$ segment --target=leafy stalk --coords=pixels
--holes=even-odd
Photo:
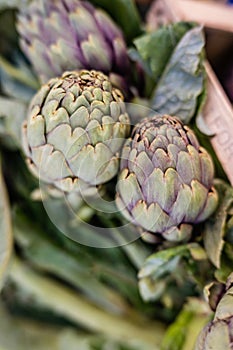
[[[63,350],[67,349],[67,344],[69,344],[69,350],[73,349],[84,350],[104,350],[108,349],[121,350],[141,350],[142,348],[145,350],[154,350],[154,347],[150,346],[147,347],[144,343],[132,341],[122,343],[103,336],[90,334],[87,332],[77,330],[68,326],[52,325],[47,324],[45,328],[44,323],[19,317],[15,317],[8,312],[4,304],[0,302],[0,318],[5,321],[0,323],[0,350],[32,350],[42,350],[46,349],[53,350]]]
[[[118,313],[126,313],[128,308],[127,304],[124,300],[113,288],[109,287],[98,279],[99,274],[106,272],[104,266],[100,266],[96,261],[83,253],[74,256],[51,240],[37,227],[26,218],[19,210],[14,210],[14,235],[17,243],[25,257],[37,267],[45,271],[58,276],[80,290],[96,304],[103,307],[108,310]],[[121,283],[129,283],[122,279],[120,272],[117,280]],[[115,272],[110,268],[108,273],[112,274]]]
[[[147,344],[153,344],[155,350],[157,349],[161,341],[164,332],[164,328],[162,324],[158,322],[153,322],[141,324],[132,319],[119,316],[115,316],[97,308],[88,302],[82,297],[68,288],[63,286],[59,283],[36,273],[22,262],[21,260],[15,257],[12,263],[10,274],[11,279],[18,284],[22,284],[24,288],[31,292],[34,297],[45,306],[68,318],[74,322],[85,327],[90,330],[112,337],[113,339],[124,340],[137,339],[143,341]]]

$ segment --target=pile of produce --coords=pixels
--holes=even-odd
[[[233,189],[211,145],[211,136],[205,125],[204,107],[208,96],[205,67],[205,37],[202,26],[191,22],[177,22],[159,26],[153,31],[140,7],[132,0],[105,1],[101,0],[16,0],[12,1],[0,0],[0,243],[0,281],[1,287],[0,310],[0,350],[7,350],[98,350],[231,350],[233,345]]]

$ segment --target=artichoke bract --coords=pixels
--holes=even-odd
[[[233,289],[232,285],[233,279],[233,273],[228,278],[228,280],[226,284],[226,289],[225,293],[219,302],[216,309],[213,321],[209,322],[205,328],[201,331],[196,342],[194,350],[233,350]]]
[[[178,118],[166,115],[147,118],[135,126],[131,137],[126,142],[122,151],[120,168],[121,172],[118,180],[116,202],[119,209],[126,218],[145,231],[162,235],[166,240],[178,241],[190,236],[193,224],[201,222],[213,213],[217,205],[217,193],[212,186],[214,173],[213,163],[207,151],[199,145],[198,141],[192,130],[183,124]]]
[[[107,76],[101,72],[81,70],[81,71],[66,72],[60,77],[51,79],[47,84],[43,85],[33,98],[29,107],[28,118],[23,128],[23,145],[28,160],[28,164],[33,173],[43,181],[65,192],[79,192],[81,184],[85,187],[100,185],[108,181],[116,175],[119,165],[119,155],[125,139],[129,135],[130,127],[129,118],[123,102],[123,96],[119,90],[113,87]]]
[[[20,37],[20,43],[22,49],[30,61],[42,82],[45,82],[49,79],[60,75],[66,70],[92,69],[99,70],[107,74],[112,72],[123,75],[128,71],[129,64],[125,42],[121,30],[105,12],[92,6],[89,2],[77,0],[42,0],[38,1],[32,1],[28,7],[21,10],[19,14],[17,26]]]
[[[200,335],[196,344],[195,350],[233,350],[233,316],[224,319],[219,319],[212,322],[207,325],[204,329]]]

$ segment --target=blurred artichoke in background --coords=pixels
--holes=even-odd
[[[76,0],[41,0],[31,2],[28,8],[23,8],[19,14],[17,27],[21,38],[20,41],[22,49],[30,61],[42,82],[46,82],[50,78],[60,75],[65,71],[76,69],[93,69],[100,70],[105,73],[115,73],[123,75],[128,71],[129,67],[125,41],[121,31],[107,13],[99,9],[95,9],[89,2]]]
[[[23,144],[28,160],[29,167],[35,175],[45,182],[53,185],[60,190],[67,192],[79,192],[81,184],[83,189],[105,183],[116,175],[119,165],[119,154],[130,129],[129,118],[126,112],[121,92],[112,86],[107,76],[100,72],[83,70],[64,73],[62,77],[52,79],[39,90],[32,100],[29,109],[28,120],[23,127]]]
[[[226,289],[225,293],[219,302],[216,309],[215,315],[213,321],[208,324],[200,333],[196,343],[195,350],[233,350],[233,288],[232,284],[233,280],[233,274],[231,274],[228,279],[226,285]]]
[[[131,138],[127,140],[122,151],[121,164],[121,172],[119,177],[116,201],[119,208],[127,219],[147,231],[160,234],[167,240],[176,241],[189,237],[192,229],[192,224],[198,223],[204,220],[215,210],[217,203],[217,193],[212,186],[214,171],[212,160],[206,150],[200,146],[192,130],[180,122],[177,118],[166,115],[164,116],[155,116],[144,120],[135,126]]]

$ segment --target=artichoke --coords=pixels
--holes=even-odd
[[[80,184],[83,189],[102,184],[106,182],[116,175],[119,165],[119,155],[124,142],[130,131],[129,117],[125,110],[122,94],[118,89],[114,88],[108,78],[102,72],[81,70],[81,71],[66,72],[60,77],[51,79],[47,84],[43,85],[33,98],[29,107],[28,118],[23,127],[23,145],[31,171],[45,183],[52,184],[55,188],[68,193],[72,191],[80,192]]]
[[[204,220],[213,213],[217,205],[217,193],[212,186],[214,171],[212,160],[206,150],[200,146],[192,130],[183,124],[178,118],[165,115],[145,119],[135,126],[131,137],[126,142],[123,148],[120,167],[120,175],[118,180],[116,202],[119,209],[127,219],[147,232],[158,234],[168,240],[177,241],[189,237],[192,229],[192,224],[198,223]]]
[[[68,70],[92,69],[99,70],[107,74],[112,72],[123,75],[127,72],[129,67],[125,41],[121,31],[113,21],[104,11],[95,8],[89,3],[85,1],[75,0],[41,0],[39,1],[32,1],[27,8],[23,8],[19,14],[17,26],[20,37],[21,48],[32,64],[42,82],[47,82],[48,79],[58,76]]]
[[[228,281],[232,282],[226,287],[225,293],[222,298],[219,302],[217,306],[214,318],[200,333],[195,346],[195,350],[233,350],[233,289],[232,285],[233,279],[233,275],[230,275]]]

